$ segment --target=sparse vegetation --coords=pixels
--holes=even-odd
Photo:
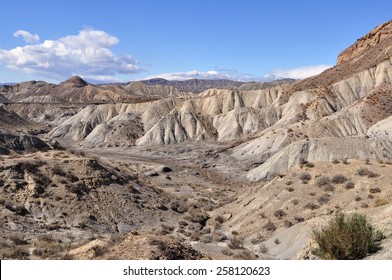
[[[332,177],[332,182],[335,184],[342,184],[344,183],[348,180],[347,177],[341,174],[339,174]]]
[[[318,180],[316,182],[318,187],[322,187],[329,184],[330,182],[330,178],[326,176],[322,176],[316,179]]]
[[[309,202],[311,203],[307,203],[304,207],[306,209],[314,210],[319,208],[320,207],[316,204]]]
[[[348,181],[345,185],[345,189],[350,190],[348,189],[352,189],[356,186],[355,185],[352,181]]]
[[[57,175],[63,177],[65,177],[67,175],[64,170],[60,167],[59,166],[55,166],[53,167],[52,168],[52,173],[53,175]]]
[[[283,225],[285,228],[289,228],[294,224],[292,222],[288,220],[284,220]]]
[[[304,165],[307,167],[311,168],[315,167],[315,164],[311,162],[308,162]]]
[[[379,247],[378,246],[381,232],[375,231],[368,221],[366,215],[354,214],[347,218],[343,213],[339,213],[329,222],[327,226],[318,231],[314,229],[313,236],[318,246],[314,253],[324,259],[346,259],[348,260],[361,259],[368,255],[377,251]]]
[[[274,213],[274,216],[278,218],[279,219],[281,219],[287,215],[287,213],[280,209],[278,211],[277,209]]]
[[[360,168],[357,170],[357,175],[362,176],[367,176],[369,172],[370,171],[366,168],[362,168],[364,167]]]
[[[229,256],[232,256],[233,254],[233,252],[228,248],[223,249],[221,252],[223,255]]]
[[[294,220],[299,223],[303,222],[305,219],[303,217],[299,216],[294,216]]]
[[[233,237],[232,239],[231,237],[229,244],[228,242],[228,247],[231,249],[242,249],[243,247],[243,240],[239,238],[235,237]]]
[[[326,194],[324,194],[318,198],[317,202],[320,204],[325,204],[329,202],[331,198],[330,195]]]
[[[382,190],[378,187],[373,187],[375,188],[370,188],[369,191],[371,194],[378,193],[382,192],[380,191]]]
[[[370,178],[375,178],[379,176],[380,175],[371,171],[369,171],[367,175],[369,179]]]
[[[260,233],[257,233],[256,237],[251,240],[251,243],[254,244],[258,244],[264,241],[265,240],[264,236]]]
[[[260,253],[265,254],[269,251],[268,247],[263,244],[262,243],[259,247],[259,249]]]
[[[327,192],[332,192],[336,189],[335,188],[333,185],[329,184],[328,184],[324,186],[323,185],[322,189]]]
[[[240,252],[240,253],[235,256],[236,259],[247,260],[253,260],[257,259],[257,255],[255,255],[252,251],[245,249]]]
[[[301,183],[306,183],[311,180],[311,176],[310,173],[304,172],[306,173],[302,173],[299,178],[301,178],[299,179],[303,182]]]
[[[216,216],[215,219],[215,220],[218,224],[222,224],[224,222],[224,218],[223,217],[219,215],[220,216]]]
[[[96,245],[91,248],[91,249],[93,252],[93,257],[97,257],[101,256],[107,252],[107,248],[105,246],[97,245]]]
[[[270,220],[263,226],[263,230],[264,229],[268,231],[272,231],[276,230],[276,225]]]

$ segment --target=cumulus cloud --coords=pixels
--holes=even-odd
[[[129,55],[118,57],[110,48],[119,43],[119,39],[101,30],[86,29],[81,31],[76,35],[71,35],[55,40],[46,40],[40,44],[32,44],[8,50],[0,49],[0,63],[4,63],[11,70],[37,75],[56,80],[62,80],[74,75],[84,76],[99,80],[106,80],[118,74],[133,74],[142,71],[137,60]],[[19,36],[23,36],[21,32]]]
[[[316,75],[329,68],[333,66],[329,65],[317,65],[315,66],[309,66],[283,70],[275,70],[268,73],[263,76],[257,76],[250,74],[244,74],[234,70],[217,69],[213,70],[205,71],[200,71],[194,70],[186,72],[181,72],[165,73],[154,75],[149,76],[144,79],[162,78],[168,80],[176,80],[199,79],[225,79],[248,82],[251,81],[255,81],[264,82],[287,78],[296,79],[303,79],[311,76]]]
[[[250,74],[242,74],[235,70],[231,70],[217,69],[218,70],[200,71],[195,70],[184,72],[162,73],[163,74],[154,75],[146,77],[145,79],[162,78],[168,80],[177,80],[200,79],[225,79],[241,81],[253,81],[258,79]]]
[[[33,34],[27,31],[23,30],[18,30],[14,32],[13,36],[16,37],[22,37],[25,42],[32,44],[38,43],[39,41],[39,36],[37,34]]]
[[[291,69],[282,70],[282,69],[275,70],[270,72],[265,75],[264,74],[264,79],[267,80],[273,80],[285,78],[300,79],[302,79],[319,74],[325,70],[332,67],[332,65],[317,65],[315,66],[308,66]]]

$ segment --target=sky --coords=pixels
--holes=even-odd
[[[192,78],[207,79],[218,79],[223,78],[245,81],[263,81],[281,78],[293,78],[298,79],[317,74],[334,65],[338,54],[376,26],[391,19],[392,1],[388,0],[357,1],[349,0],[310,1],[306,0],[291,1],[235,0],[142,0],[138,1],[130,0],[82,0],[35,1],[1,0],[2,14],[0,18],[0,83],[33,80],[43,80],[56,83],[63,81],[74,75],[78,75],[90,82],[102,83],[109,82],[124,82],[159,77],[169,79],[183,80]]]

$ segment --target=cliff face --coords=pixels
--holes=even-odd
[[[378,26],[371,31],[367,34],[359,39],[351,46],[340,53],[337,59],[337,65],[345,62],[355,57],[357,57],[369,49],[380,43],[386,39],[392,36],[392,20],[382,24]]]

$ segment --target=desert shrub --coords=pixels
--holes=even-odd
[[[67,175],[62,168],[58,166],[54,166],[53,168],[52,166],[52,173],[53,175],[57,175],[63,177],[65,177]]]
[[[65,254],[60,257],[60,260],[74,260],[74,256],[68,253]]]
[[[369,179],[370,178],[375,178],[379,176],[380,175],[371,171],[369,171],[367,175]]]
[[[339,174],[332,177],[332,182],[335,184],[342,184],[344,183],[348,180],[347,177],[341,174]]]
[[[330,178],[326,176],[322,176],[318,178],[316,182],[316,183],[318,187],[322,187],[329,184],[330,182]]]
[[[308,203],[303,207],[306,209],[314,210],[319,208],[319,206],[313,203]]]
[[[218,231],[215,231],[213,235],[213,241],[216,242],[221,242],[227,239],[226,235],[222,232]]]
[[[357,171],[357,175],[361,176],[365,176],[368,175],[369,171],[367,168],[359,168]]]
[[[220,215],[215,217],[215,220],[218,224],[222,224],[223,223],[225,219],[221,216]]]
[[[375,188],[370,188],[369,191],[371,194],[378,193],[382,192],[380,191],[382,190],[378,187],[373,187]]]
[[[381,233],[374,230],[367,220],[366,215],[354,214],[347,218],[343,213],[339,213],[329,222],[327,226],[323,228],[319,231],[315,230],[313,232],[313,237],[318,246],[314,253],[323,259],[345,259],[350,260],[361,259],[368,255],[368,254],[376,252],[379,248],[377,239],[378,239]]]
[[[354,200],[357,202],[362,200],[362,198],[358,196],[356,196]]]
[[[299,202],[299,200],[298,199],[295,199],[291,200],[291,202],[293,205],[297,205]]]
[[[256,237],[251,240],[251,243],[255,245],[256,244],[258,244],[264,241],[265,239],[263,235],[260,234],[262,233],[257,233]]]
[[[349,164],[348,159],[349,158],[343,158],[342,161],[343,164]]]
[[[223,255],[232,256],[233,254],[233,253],[230,249],[226,248],[221,251],[221,252]]]
[[[17,164],[23,171],[34,172],[36,170],[36,166],[33,162],[21,161],[22,162],[18,162]]]
[[[169,233],[173,232],[174,228],[174,227],[164,224],[161,224],[161,228],[159,229],[158,234],[165,235],[169,234]]]
[[[326,185],[321,188],[325,191],[334,191],[335,189],[335,187],[333,185],[329,184]]]
[[[195,250],[191,247],[189,245],[178,242],[170,241],[172,242],[165,242],[161,241],[156,248],[160,251],[159,252],[158,254],[152,256],[152,259],[159,260],[193,260],[200,259],[202,256],[199,252]]]
[[[368,204],[363,202],[363,203],[360,204],[361,209],[362,208],[366,208],[365,209],[369,207],[369,205]]]
[[[274,213],[274,216],[278,218],[279,219],[281,219],[287,215],[286,212],[282,211],[284,210],[278,209],[280,210],[276,210]]]
[[[309,173],[305,172],[306,173],[302,173],[299,178],[304,182],[309,182],[307,181],[311,180],[311,175]]]
[[[299,223],[304,221],[305,219],[303,217],[299,216],[294,216],[295,221],[297,221]]]
[[[338,164],[340,161],[337,159],[333,159],[332,162],[334,164]]]
[[[307,167],[312,168],[316,165],[315,164],[311,162],[308,162],[304,165]]]
[[[278,245],[282,242],[277,238],[274,240],[274,242],[277,246]]]
[[[345,185],[345,189],[349,190],[347,189],[352,189],[356,186],[355,185],[352,181],[348,181]]]
[[[257,255],[255,255],[252,251],[245,249],[243,250],[238,254],[236,255],[235,256],[236,259],[247,260],[253,260],[257,259]]]
[[[263,226],[263,230],[264,229],[268,231],[274,231],[276,229],[276,225],[271,221],[270,220]]]
[[[268,247],[267,247],[263,244],[262,243],[259,247],[259,250],[262,254],[266,254],[268,251],[269,250]]]
[[[243,247],[243,240],[239,238],[235,237],[231,239],[230,240],[230,241],[228,245],[229,248],[232,249],[242,249]]]
[[[285,228],[289,228],[294,224],[292,222],[288,220],[284,220],[283,225]]]
[[[9,235],[9,240],[10,240],[16,245],[23,245],[30,244],[27,241],[22,238],[21,238],[16,235],[11,235],[10,237]]]
[[[44,250],[40,248],[35,248],[32,250],[32,254],[35,256],[42,257],[44,254]]]
[[[319,197],[317,201],[318,201],[319,204],[325,204],[329,202],[331,198],[330,199],[330,195],[326,194],[323,194],[323,195]]]
[[[23,260],[27,260],[30,254],[29,253],[26,249],[18,246],[14,248],[11,253],[6,256],[7,257],[13,259]]]
[[[107,248],[104,246],[96,245],[91,248],[93,252],[94,256],[94,257],[98,257],[101,256],[107,252]]]

